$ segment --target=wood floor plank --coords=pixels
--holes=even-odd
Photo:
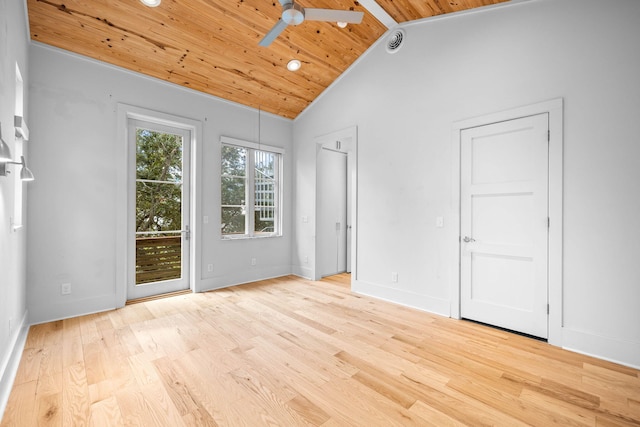
[[[37,425],[36,419],[37,417],[35,400],[37,384],[37,380],[26,382],[14,383],[0,426],[4,427],[23,426],[30,426]]]
[[[118,427],[125,426],[117,400],[115,396],[113,396],[95,403],[90,406],[90,411],[87,425],[90,427]],[[82,425],[84,424],[79,422],[76,424],[65,424],[65,426],[70,425]]]
[[[254,426],[273,425],[300,426],[498,426],[555,425],[603,427],[640,427],[640,371],[561,349],[542,342],[478,324],[446,318],[351,293],[348,273],[316,281],[286,276],[210,292],[151,299],[116,310],[31,326],[22,358],[0,427],[44,426]]]
[[[62,413],[63,425],[68,426],[81,425],[86,424],[90,416],[90,410],[89,393],[85,368],[83,363],[77,363],[66,367],[62,375],[63,386]]]
[[[331,416],[304,396],[298,394],[287,402],[288,406],[299,414],[304,418],[312,425],[322,425],[330,419]]]
[[[55,393],[53,394],[49,394],[38,396],[37,401],[37,425],[56,427],[63,427],[62,407],[62,393]]]
[[[25,347],[14,382],[14,384],[20,384],[35,381],[38,379],[43,351],[42,346],[38,347]]]

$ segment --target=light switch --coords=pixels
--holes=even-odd
[[[441,228],[443,228],[444,224],[443,217],[439,216],[437,217],[436,218],[436,227]]]

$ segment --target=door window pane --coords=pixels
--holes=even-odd
[[[136,285],[182,278],[182,201],[183,184],[182,180],[183,142],[182,136],[140,128],[136,132]]]

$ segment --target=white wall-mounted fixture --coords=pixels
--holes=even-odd
[[[12,156],[10,148],[8,145],[2,138],[1,123],[0,124],[0,162],[7,162],[12,160]]]
[[[19,137],[26,141],[29,139],[29,130],[23,117],[21,116],[16,115],[15,117],[14,115],[14,124],[16,133],[16,137]]]
[[[0,162],[3,162],[10,161],[12,157],[11,151],[9,147],[4,140],[1,139],[1,136],[0,138]]]
[[[347,22],[342,21],[338,21],[337,24],[338,27],[341,28],[346,28],[347,24]]]
[[[152,7],[156,7],[161,4],[161,0],[140,0],[145,6]]]
[[[8,161],[4,161],[0,162],[0,176],[6,176],[11,172],[7,170],[7,165],[10,164],[22,165],[20,173],[20,179],[23,181],[34,181],[34,175],[28,168],[25,161],[24,156],[21,156],[21,162]]]
[[[289,61],[287,65],[287,69],[290,71],[296,71],[300,69],[301,67],[301,61],[296,59],[293,59]]]
[[[20,179],[24,181],[33,181],[34,177],[31,171],[27,168],[24,156],[21,156],[21,161],[17,162],[13,161],[10,149],[8,145],[2,138],[1,127],[0,123],[0,176],[6,176],[10,173],[7,169],[7,164],[14,164],[23,165],[20,174]]]

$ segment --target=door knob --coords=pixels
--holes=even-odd
[[[463,239],[463,242],[467,243],[474,242],[475,242],[475,239],[471,238],[467,236],[466,235]]]

